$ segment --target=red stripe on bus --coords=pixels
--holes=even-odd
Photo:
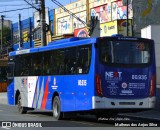
[[[47,81],[44,94],[42,104],[42,109],[45,109],[47,101],[48,93],[48,83],[49,85],[48,79]]]

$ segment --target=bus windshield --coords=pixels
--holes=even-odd
[[[133,64],[145,64],[150,63],[151,59],[151,44],[143,42],[135,41],[109,41],[103,40],[105,41],[101,41],[99,48],[100,48],[100,58],[103,63],[114,64],[128,64],[126,65]]]

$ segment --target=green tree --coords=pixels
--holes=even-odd
[[[5,26],[3,26],[3,44],[4,46],[7,42],[8,41],[12,40],[11,39],[11,29],[9,27]],[[0,43],[1,41],[1,31],[0,33]]]

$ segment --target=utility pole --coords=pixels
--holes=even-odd
[[[21,48],[23,43],[22,38],[22,33],[21,20],[21,14],[19,14],[19,40],[20,44],[19,42],[19,48]]]
[[[129,32],[128,28],[129,24],[128,21],[129,23],[128,16],[128,6],[130,2],[131,4],[132,0],[122,0],[124,7],[125,5],[127,9],[126,10],[126,16],[127,14],[126,19],[126,35],[129,36]]]
[[[32,28],[31,17],[29,20],[29,36],[28,36],[30,40],[30,48],[32,48]]]
[[[3,45],[3,29],[4,17],[6,16],[2,15],[1,16],[1,51],[2,53]]]
[[[127,21],[126,27],[127,25],[127,36],[129,36],[128,27],[129,23],[128,22],[128,0],[127,1],[127,19],[126,23]]]
[[[46,46],[46,26],[45,13],[45,0],[40,0],[41,9],[40,14],[40,19],[41,17],[40,23],[41,21],[41,42],[43,46]]]

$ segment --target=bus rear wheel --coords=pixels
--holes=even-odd
[[[62,119],[61,105],[60,100],[58,96],[55,96],[53,100],[53,107],[52,105],[53,109],[53,115],[54,119],[58,120]]]
[[[25,114],[27,111],[25,107],[22,107],[22,102],[21,95],[19,95],[18,98],[18,103],[17,101],[18,108],[18,112],[21,114]]]

